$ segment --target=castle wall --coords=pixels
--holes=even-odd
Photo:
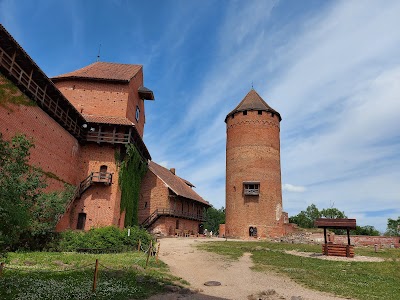
[[[15,134],[24,134],[33,141],[34,145],[30,152],[30,164],[41,169],[47,175],[48,191],[59,191],[64,190],[64,182],[74,185],[77,185],[79,181],[79,170],[77,167],[79,158],[80,146],[76,139],[38,106],[31,106],[24,104],[15,104],[2,101],[2,105],[0,105],[0,130],[5,140],[10,140]],[[6,82],[4,77],[0,74],[0,85]],[[17,95],[23,95],[18,89]]]
[[[279,121],[278,116],[265,111],[260,114],[256,111],[247,111],[247,116],[240,111],[227,118],[226,168],[226,236],[233,237],[249,238],[249,226],[257,228],[257,236],[262,237],[283,235],[282,200],[281,186]],[[243,186],[244,181],[260,181],[260,191],[258,196],[245,196]]]
[[[95,227],[114,225],[123,228],[125,222],[121,216],[120,206],[121,192],[118,183],[118,177],[119,171],[116,164],[115,157],[116,148],[112,145],[85,144],[81,148],[79,166],[79,175],[81,182],[92,172],[99,172],[102,165],[107,165],[107,171],[112,174],[112,184],[109,186],[102,183],[93,183],[79,198],[75,200],[70,208],[65,214],[59,223],[56,229],[60,231],[64,230],[68,228],[73,229],[77,229],[78,219],[79,213],[86,213],[85,230]]]
[[[162,216],[149,228],[150,233],[157,234],[164,236],[171,236],[175,235],[178,230],[182,234],[185,230],[191,235],[198,235],[199,225],[201,222],[193,220],[189,220],[178,218]]]

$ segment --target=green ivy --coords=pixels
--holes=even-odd
[[[147,169],[147,164],[142,158],[137,150],[134,145],[128,144],[126,148],[126,155],[124,159],[121,163],[119,177],[119,183],[121,190],[121,202],[120,206],[121,212],[125,210],[125,226],[129,226],[138,225],[138,205],[140,190],[141,182],[143,177],[146,173]]]
[[[0,73],[0,106],[2,106],[10,110],[11,110],[9,106],[6,104],[10,103],[18,105],[33,106],[37,106],[36,102],[35,102],[29,98],[23,93],[19,90],[20,89]]]

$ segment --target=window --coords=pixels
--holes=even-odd
[[[83,230],[85,226],[86,217],[86,213],[79,213],[78,217],[77,228],[79,230]]]
[[[148,204],[146,201],[144,207],[147,208],[147,204]]]
[[[100,179],[106,179],[107,165],[102,165],[100,168]]]
[[[262,115],[262,110],[258,110],[258,115]]]
[[[138,123],[140,116],[140,110],[138,106],[136,106],[136,109],[135,118]]]
[[[176,229],[179,229],[179,220],[176,220]]]
[[[260,183],[258,182],[245,182],[243,183],[244,189],[244,195],[251,195],[251,196],[255,195],[255,196],[259,195],[260,187]]]
[[[247,115],[247,111],[245,111],[247,110],[243,111],[243,115]]]

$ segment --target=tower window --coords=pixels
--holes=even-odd
[[[137,105],[136,107],[136,111],[135,116],[136,121],[138,122],[140,117],[140,109]]]
[[[258,115],[262,115],[262,110],[258,110]]]
[[[260,187],[260,182],[245,182],[243,183],[244,191],[244,195],[251,195],[251,196],[255,195],[255,196],[259,195]]]
[[[247,115],[247,111],[243,111],[243,115]]]

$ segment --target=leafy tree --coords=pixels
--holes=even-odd
[[[299,227],[304,228],[314,228],[314,222],[316,219],[321,217],[321,213],[318,209],[315,204],[311,204],[311,205],[307,207],[305,211],[301,211],[299,214],[289,218],[289,221],[298,225]]]
[[[400,236],[400,215],[397,219],[397,220],[389,218],[388,221],[387,225],[387,229],[385,233],[386,236]]]
[[[11,245],[17,242],[22,232],[28,229],[31,220],[30,209],[39,196],[41,191],[46,186],[39,171],[32,168],[27,164],[30,150],[33,146],[32,142],[22,135],[17,135],[13,137],[11,142],[4,141],[0,133],[0,248],[6,248],[7,245]]]
[[[339,218],[347,218],[347,216],[343,212],[336,208],[330,207],[332,208],[322,209],[320,213],[321,213],[321,217],[326,218],[336,219]]]
[[[47,185],[43,174],[40,170],[28,165],[30,149],[35,145],[23,135],[17,135],[12,138],[11,142],[3,140],[0,132],[0,252],[5,250],[15,248],[23,237],[25,243],[34,245],[36,237],[45,235],[53,230],[58,220],[58,216],[64,212],[66,202],[72,197],[73,187],[67,185],[65,191],[45,194],[43,190]]]
[[[213,207],[211,207],[207,209],[206,214],[206,221],[204,224],[204,229],[205,227],[208,231],[212,231],[214,233],[218,233],[219,231],[219,225],[225,223],[225,209],[223,206],[221,209],[217,209]]]
[[[356,226],[356,228],[355,230],[351,230],[351,234],[354,235],[360,235],[375,236],[379,236],[380,234],[380,232],[373,227],[375,226],[367,225],[365,226]]]

